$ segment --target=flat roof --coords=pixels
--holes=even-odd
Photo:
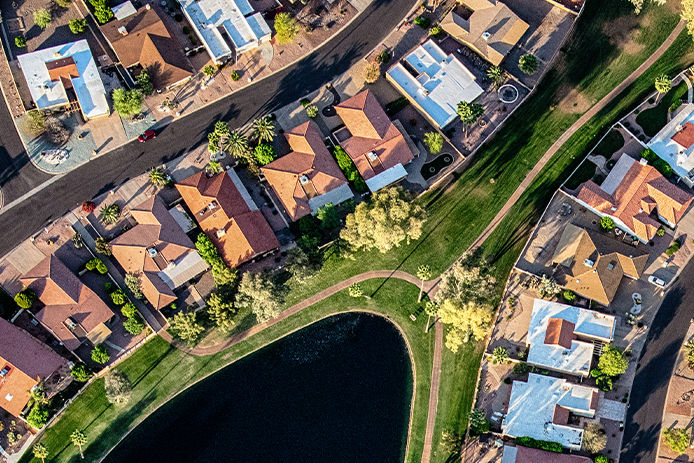
[[[311,208],[312,213],[316,213],[319,209],[329,203],[336,205],[350,199],[354,196],[348,184],[344,183],[338,187],[331,190],[321,195],[316,196],[308,200],[309,207]]]
[[[74,60],[79,76],[69,78],[83,113],[88,118],[109,114],[109,108],[106,98],[106,93],[98,69],[86,40],[84,39],[78,41],[36,51],[18,56],[18,60],[33,99],[39,109],[45,109],[70,103],[68,96],[61,80],[51,81],[47,63],[60,59],[70,57]]]
[[[127,1],[111,8],[116,19],[120,21],[132,15],[136,14],[137,11],[133,4],[129,1]]]
[[[683,105],[675,117],[662,128],[650,141],[647,145],[657,155],[671,166],[677,175],[688,180],[690,184],[694,179],[694,145],[687,147],[682,146],[672,139],[687,123],[694,123],[694,104],[688,103]]]
[[[565,348],[559,344],[545,344],[548,326],[550,319],[559,319],[568,321],[574,325],[573,334],[593,339],[609,342],[613,339],[615,327],[615,316],[600,313],[595,311],[535,298],[528,330],[527,343],[530,347],[527,360],[530,363],[573,374],[588,375],[593,354],[593,343],[572,339],[570,348]]]
[[[416,102],[439,127],[444,127],[452,122],[457,116],[457,106],[460,101],[472,102],[483,93],[482,89],[475,81],[475,77],[455,56],[447,54],[431,39],[417,48],[389,70],[387,74],[400,90]],[[418,75],[415,76],[406,66],[403,61]]]
[[[365,181],[370,191],[373,192],[392,184],[407,176],[407,172],[402,164],[398,164],[390,168]]]

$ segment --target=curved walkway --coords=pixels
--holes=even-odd
[[[512,207],[535,179],[547,163],[560,148],[568,141],[571,136],[600,111],[614,98],[633,83],[644,72],[661,57],[676,39],[685,27],[685,22],[681,20],[668,37],[652,55],[646,60],[622,82],[588,110],[565,131],[551,146],[534,167],[526,176],[491,222],[471,245],[468,250],[474,249],[480,246],[494,231],[498,227]]]

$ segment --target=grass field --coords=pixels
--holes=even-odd
[[[668,112],[671,105],[676,101],[686,96],[687,90],[686,82],[682,82],[662,96],[657,106],[643,111],[636,116],[636,121],[642,128],[644,133],[650,137],[654,136],[666,125]]]

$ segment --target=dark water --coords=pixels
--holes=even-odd
[[[105,459],[105,463],[142,462],[402,462],[404,458],[412,392],[411,365],[404,342],[396,328],[388,321],[373,315],[350,313],[335,316],[308,327],[228,367],[182,393],[145,420]]]

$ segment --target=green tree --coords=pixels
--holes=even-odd
[[[91,374],[83,363],[74,364],[70,371],[71,376],[78,382],[86,382],[91,376]]]
[[[505,77],[505,73],[501,67],[497,66],[491,66],[486,73],[487,77],[492,81],[494,87],[497,88],[503,81]]]
[[[460,455],[463,441],[463,437],[453,431],[448,430],[444,430],[441,435],[440,441],[440,445],[444,448],[445,451],[451,454]]]
[[[142,91],[138,89],[126,90],[123,88],[118,88],[112,91],[112,96],[114,109],[123,117],[129,118],[141,113],[144,99]]]
[[[23,309],[29,309],[38,298],[35,292],[30,288],[26,288],[15,295],[14,300],[19,307]]]
[[[490,423],[487,419],[484,410],[480,409],[475,409],[470,412],[469,419],[469,424],[470,434],[473,436],[477,436],[484,433],[488,432],[490,427]]]
[[[32,408],[26,418],[27,423],[36,429],[40,429],[47,423],[50,416],[50,411],[45,405],[40,403],[36,403]]]
[[[347,215],[345,226],[339,235],[352,249],[375,249],[382,253],[399,246],[404,242],[408,244],[421,236],[423,224],[427,218],[424,209],[410,200],[410,196],[400,187],[393,187],[380,190],[373,194],[370,200],[358,204],[354,212]]]
[[[205,330],[203,326],[197,321],[197,315],[194,311],[180,312],[176,313],[171,320],[171,330],[181,339],[192,345],[196,342]]]
[[[681,455],[687,452],[689,445],[690,437],[686,428],[667,428],[663,430],[663,439],[666,445],[675,452]]]
[[[539,293],[542,297],[549,298],[553,297],[557,295],[561,292],[561,287],[554,278],[543,275],[540,281],[538,288]]]
[[[130,273],[126,273],[124,280],[126,286],[133,294],[136,299],[144,299],[144,295],[141,288],[141,284],[139,276],[136,274]]]
[[[687,356],[688,367],[691,369],[694,369],[694,339],[692,339],[687,342],[684,346],[685,351]]]
[[[143,69],[137,76],[135,79],[138,86],[144,95],[151,95],[154,91],[154,86],[152,82],[151,77],[148,72],[148,71]]]
[[[110,359],[110,355],[107,350],[103,344],[98,344],[94,346],[91,352],[91,358],[95,363],[103,364],[107,363]]]
[[[437,313],[440,320],[443,324],[447,325],[446,346],[451,352],[456,353],[461,345],[471,340],[480,341],[484,338],[492,322],[493,311],[491,307],[486,305],[479,305],[471,301],[464,302],[454,299],[447,299],[440,303]]]
[[[659,74],[655,79],[655,88],[658,93],[658,101],[662,95],[666,93],[670,90],[672,85],[672,81],[668,75],[664,74]]]
[[[496,282],[486,261],[482,261],[475,255],[466,253],[442,275],[435,298],[438,303],[448,299],[453,299],[462,302],[470,301],[482,305],[494,305],[494,300],[496,293]]]
[[[422,296],[423,294],[425,281],[429,280],[432,276],[432,272],[430,266],[426,265],[420,265],[417,270],[417,277],[421,282],[420,289],[417,301],[418,303],[421,302]]]
[[[214,129],[208,136],[208,150],[213,154],[221,151],[226,143],[228,138],[230,134],[230,131],[227,123],[222,121],[217,121],[215,124]]]
[[[217,293],[212,293],[207,300],[207,312],[210,318],[220,330],[222,333],[229,333],[234,328],[236,324],[233,317],[236,312],[232,302],[226,301]]]
[[[116,369],[111,369],[104,377],[104,388],[106,397],[109,403],[117,405],[125,405],[130,399],[132,391],[132,386],[129,379],[126,374],[121,371]]]
[[[524,73],[529,75],[535,73],[539,65],[538,59],[534,55],[530,54],[526,54],[520,57],[518,65],[520,70]]]
[[[427,323],[425,327],[425,333],[429,333],[428,332],[432,325],[430,323],[431,318],[434,317],[434,324],[439,321],[438,314],[438,304],[435,302],[430,300],[426,301],[424,309],[428,316]]]
[[[256,273],[247,272],[243,274],[236,297],[236,306],[239,308],[249,308],[256,316],[258,323],[262,323],[278,317],[280,315],[287,288],[274,280],[271,273],[267,271]]]
[[[320,269],[322,264],[320,255],[311,255],[299,246],[298,246],[289,250],[285,266],[295,280],[301,283],[313,276]]]
[[[18,36],[14,38],[15,44],[18,48],[24,48],[27,46],[27,42],[25,37],[21,36]]]
[[[283,12],[276,15],[274,25],[276,33],[277,42],[280,44],[284,44],[291,43],[299,33],[298,23],[289,13]]]
[[[137,313],[137,309],[133,302],[129,301],[121,307],[121,312],[126,318],[130,318],[134,317]]]
[[[141,318],[137,312],[132,317],[128,318],[123,322],[123,326],[127,332],[135,336],[140,334],[146,327],[146,326]]]
[[[238,273],[235,269],[230,267],[223,262],[213,265],[212,271],[214,280],[216,285],[218,289],[223,290],[233,287],[236,283],[238,279]]]
[[[442,150],[444,142],[444,138],[440,133],[436,132],[429,132],[425,134],[423,141],[429,150],[431,154],[437,154]]]
[[[255,139],[261,142],[265,142],[269,143],[273,141],[275,134],[275,124],[269,116],[264,116],[253,121],[252,130],[253,128],[253,135]]]
[[[507,349],[501,346],[497,346],[492,353],[492,360],[494,364],[503,364],[507,362],[509,358],[509,353]]]
[[[206,173],[211,176],[215,175],[223,171],[221,164],[221,163],[215,161],[211,161],[206,165],[205,169]]]
[[[276,156],[275,150],[272,145],[265,143],[259,143],[254,149],[254,156],[260,165],[264,165],[268,164],[274,160]]]
[[[319,208],[316,214],[316,218],[320,221],[320,226],[322,230],[330,232],[340,226],[341,222],[337,208],[331,203],[327,203]]]
[[[87,442],[87,437],[81,430],[75,429],[70,436],[70,439],[74,446],[78,447],[80,453],[81,459],[84,459],[83,447]]]
[[[363,290],[360,285],[359,283],[354,283],[348,288],[348,292],[350,296],[350,297],[357,298],[359,298],[364,296]]]
[[[40,442],[35,444],[32,448],[32,451],[35,458],[41,459],[42,463],[45,463],[45,458],[49,457],[48,456],[48,451],[47,447],[42,443]]]
[[[161,188],[167,185],[169,181],[166,173],[160,168],[154,167],[148,172],[149,180],[152,184],[159,188]]]
[[[688,31],[690,35],[694,36],[694,0],[682,0],[680,13],[681,17],[686,23]]]
[[[308,105],[305,109],[308,117],[312,119],[318,116],[319,111],[317,106],[312,104]]]
[[[214,76],[216,72],[216,70],[214,66],[210,65],[206,65],[202,70],[203,74],[207,77],[210,78]]]
[[[104,0],[103,3],[98,3],[100,4],[95,5],[94,15],[97,20],[100,24],[104,24],[114,17],[113,11],[106,5]]]
[[[641,11],[644,5],[645,1],[646,0],[628,0],[633,4],[635,13],[638,15]],[[661,6],[665,4],[667,0],[651,0],[655,5]]]
[[[622,351],[609,345],[604,345],[603,352],[599,358],[598,365],[599,370],[606,375],[613,377],[623,374],[627,370],[629,363],[628,359]]]
[[[107,256],[111,256],[112,252],[110,246],[104,237],[100,237],[95,240],[95,249],[97,253]]]
[[[35,24],[42,29],[44,29],[48,27],[52,21],[52,16],[50,12],[46,9],[37,9],[33,14],[33,19]]]
[[[602,229],[606,231],[610,231],[614,229],[615,228],[615,224],[612,218],[611,218],[607,216],[603,216],[601,219],[600,224]]]
[[[237,130],[233,130],[229,135],[225,145],[226,149],[232,157],[249,162],[251,158],[250,154],[250,150],[247,137]]]
[[[69,8],[71,5],[71,0],[54,0],[55,3],[59,6],[63,8]]]
[[[87,27],[87,23],[85,19],[81,18],[77,18],[69,21],[69,28],[73,34],[77,35],[85,31]]]
[[[31,110],[27,112],[27,118],[25,126],[27,130],[33,137],[37,137],[45,132],[46,128],[45,117],[41,111],[37,110]]]
[[[484,113],[484,106],[480,104],[462,101],[457,104],[457,114],[460,116],[461,120],[465,127],[465,133],[467,137],[469,127],[475,123]]]

